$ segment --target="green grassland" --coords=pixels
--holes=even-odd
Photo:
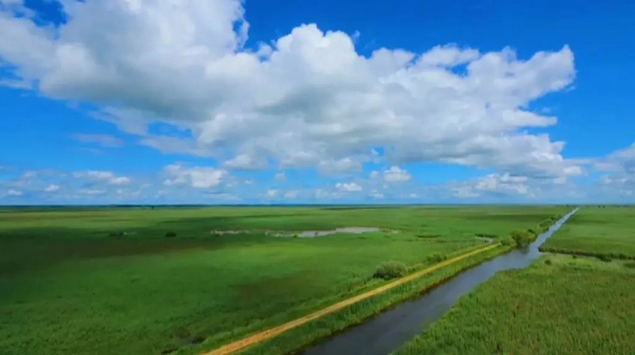
[[[403,347],[396,355],[433,354],[532,354],[635,354],[633,339],[635,332],[635,263],[631,261],[615,261],[607,263],[592,258],[557,255],[547,255],[538,260],[528,269],[499,273],[491,280],[479,286],[471,293],[461,298],[455,307],[441,320],[433,325],[420,336]]]
[[[635,259],[635,207],[584,207],[577,212],[554,236],[544,244],[541,250],[553,252],[624,259]]]
[[[4,355],[101,354],[158,354],[165,352],[195,353],[200,349],[208,349],[284,322],[379,285],[386,281],[371,278],[378,264],[387,261],[400,262],[415,270],[437,262],[440,258],[460,254],[485,243],[474,235],[504,238],[513,230],[530,228],[549,218],[567,212],[565,208],[543,207],[352,208],[207,208],[101,209],[0,211],[0,353]],[[265,230],[324,230],[351,227],[376,227],[401,231],[311,238],[282,238],[263,235]],[[304,332],[300,338],[306,341],[359,320],[359,314]],[[384,305],[407,296],[408,290],[383,298]],[[246,230],[246,234],[212,235],[212,230]],[[379,310],[380,302],[364,308],[366,312]],[[283,348],[290,349],[296,345],[287,338]],[[177,236],[167,238],[168,231]]]

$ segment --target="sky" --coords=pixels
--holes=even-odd
[[[515,1],[430,1],[187,0],[0,0],[0,205],[203,204],[448,204],[635,203],[635,45],[635,2],[625,1],[549,0]]]

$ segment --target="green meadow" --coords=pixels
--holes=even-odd
[[[396,355],[442,354],[480,354],[577,354],[633,354],[635,350],[633,339],[635,332],[635,264],[631,261],[602,262],[594,258],[559,255],[545,255],[527,269],[500,273],[462,298],[445,317],[433,325],[417,338],[403,347]]]
[[[483,237],[498,239],[506,238],[513,230],[530,228],[549,218],[566,213],[566,207],[412,207],[360,208],[242,207],[238,208],[160,208],[0,210],[0,353],[4,355],[103,354],[136,355],[198,353],[298,317],[387,282],[373,277],[378,265],[387,262],[401,263],[411,272],[487,244]],[[280,348],[289,349],[357,321],[418,291],[406,288],[395,294],[385,296],[321,322],[321,328],[299,330],[293,338],[282,337]],[[316,238],[297,238],[292,236],[308,230],[330,230],[339,227],[378,227],[382,231],[364,234],[338,234]],[[469,265],[467,261],[420,282],[422,287],[434,283]],[[288,237],[265,235],[267,231],[287,231]],[[237,234],[218,234],[217,231],[245,231]]]
[[[547,241],[540,250],[562,253],[595,256],[606,258],[635,259],[635,207],[603,207],[593,207],[589,206],[581,209],[558,231],[554,237]]]
[[[635,207],[583,207],[540,249],[544,251],[552,251],[536,261],[528,269],[502,272],[467,295],[462,297],[447,315],[401,349],[395,355],[435,354],[634,354],[635,314],[635,261],[629,259],[635,258]]]

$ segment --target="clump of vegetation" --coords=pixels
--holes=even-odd
[[[628,268],[634,268],[635,270],[635,262],[627,262],[629,263],[625,263],[624,266]]]
[[[165,235],[166,237],[171,238],[175,237],[177,236],[176,232],[172,231],[168,231]]]
[[[546,259],[544,263],[549,266],[552,265],[552,261],[550,259]]]
[[[431,255],[427,258],[427,260],[428,262],[433,263],[438,263],[447,259],[446,257],[440,254],[436,253]]]
[[[126,235],[126,233],[122,231],[110,231],[112,232],[108,232],[108,237],[122,237]]]
[[[524,246],[528,245],[536,239],[536,235],[527,230],[514,230],[510,235],[519,247],[520,246]]]
[[[598,259],[604,262],[611,262],[612,260],[612,259],[609,255],[601,254],[597,256],[597,260]]]
[[[386,280],[403,277],[407,272],[407,267],[402,262],[388,261],[390,262],[385,262],[379,265],[372,278],[378,278]]]
[[[418,234],[417,236],[418,238],[427,239],[436,239],[440,237],[439,235],[432,235],[422,234]]]

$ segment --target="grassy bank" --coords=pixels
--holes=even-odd
[[[635,283],[635,264],[631,261],[602,262],[596,259],[549,255],[537,260],[529,269],[500,273],[468,295],[461,298],[457,305],[441,320],[433,325],[420,336],[402,348],[395,355],[446,354],[632,354],[635,350],[631,335],[635,333],[635,295],[632,291]]]
[[[409,299],[416,297],[422,293],[448,280],[457,274],[463,271],[511,250],[510,246],[499,246],[495,248],[463,260],[387,292],[355,304],[341,311],[324,317],[293,330],[287,332],[273,339],[249,348],[239,354],[244,355],[282,355],[290,353],[300,348],[308,346],[321,339],[337,333],[351,326],[362,323],[366,319]],[[178,355],[193,355],[197,353],[198,349],[182,351]],[[213,344],[203,344],[204,348],[214,348]]]
[[[540,248],[544,251],[591,256],[607,259],[613,258],[622,259],[635,259],[635,219],[635,207],[593,207],[589,206],[580,209],[556,234]]]
[[[116,209],[34,211],[0,211],[0,351],[3,355],[104,354],[157,354],[168,351],[194,353],[217,346],[298,317],[387,282],[372,277],[380,263],[390,261],[402,263],[412,270],[431,265],[442,259],[484,244],[475,234],[486,234],[500,238],[515,229],[528,228],[553,215],[567,212],[560,208],[526,207],[464,207],[460,208],[368,208],[364,209],[272,208]],[[351,226],[383,228],[400,231],[352,235],[337,235],[313,239],[272,237],[262,234],[267,230],[323,230]],[[302,344],[338,327],[327,324],[326,328],[307,332],[295,345]],[[247,233],[217,236],[209,233],[218,230],[243,230]],[[389,298],[385,304],[369,306],[370,314],[392,302]],[[291,347],[294,340],[287,339],[285,345]]]

